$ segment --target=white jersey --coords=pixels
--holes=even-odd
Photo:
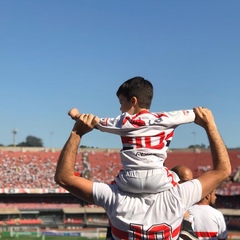
[[[130,170],[139,169],[143,170],[150,169],[154,169],[162,167],[167,156],[167,150],[172,139],[176,127],[182,124],[193,122],[195,118],[195,113],[191,110],[184,110],[169,112],[160,112],[154,113],[144,110],[134,115],[124,113],[116,118],[101,118],[96,127],[101,131],[116,134],[121,136],[122,143],[123,147],[120,153],[124,171],[125,170]]]
[[[131,240],[136,239],[154,239],[159,240],[163,239],[166,240],[170,239],[174,240],[178,239],[179,234],[183,217],[184,214],[189,207],[200,200],[202,191],[202,188],[199,180],[195,179],[175,186],[166,191],[155,194],[130,194],[120,191],[116,185],[109,185],[102,183],[94,183],[93,188],[94,204],[101,206],[104,208],[109,218],[113,237],[116,240],[123,240],[127,239]]]
[[[208,205],[203,205],[195,204],[191,209],[194,218],[194,222],[193,229],[198,237],[198,238],[202,240],[207,239],[211,239],[215,240],[220,239],[227,239],[228,235],[225,220],[223,214],[218,210]]]
[[[177,174],[164,167],[164,162],[167,156],[167,150],[174,134],[174,129],[181,124],[189,123],[195,120],[195,115],[193,110],[185,110],[170,112],[162,112],[154,113],[144,110],[137,114],[131,115],[124,113],[116,118],[101,118],[96,128],[102,131],[120,135],[122,141],[123,147],[120,153],[121,160],[123,167],[123,171],[120,171],[115,181],[119,188],[124,191],[136,193],[154,193],[164,191],[176,185],[179,180]]]

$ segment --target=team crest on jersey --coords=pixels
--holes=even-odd
[[[102,126],[107,126],[108,118],[102,118],[104,119],[100,119],[100,124],[104,125]]]
[[[185,110],[183,110],[183,114],[186,115],[190,114],[189,113],[189,111]]]
[[[168,114],[172,116],[176,116],[178,113],[178,111],[172,111],[168,113]]]

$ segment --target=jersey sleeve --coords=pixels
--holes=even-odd
[[[125,114],[122,114],[115,118],[100,118],[99,122],[96,126],[97,129],[103,132],[106,132],[118,135],[121,135],[122,129],[122,124],[124,117],[125,119]]]
[[[178,125],[185,124],[189,123],[194,122],[195,118],[195,114],[193,110],[177,110],[179,111],[175,111],[167,112],[165,113],[167,117],[163,118],[163,121],[167,123],[166,124],[170,126],[174,126],[177,127]]]
[[[194,179],[180,184],[178,186],[180,190],[180,194],[182,199],[184,200],[186,209],[184,210],[189,210],[189,208],[199,201],[201,200],[202,190],[202,186],[199,180],[198,179]],[[188,190],[191,189],[191,191]]]
[[[107,184],[99,182],[94,182],[93,185],[93,195],[94,203],[95,205],[103,207],[107,213],[111,212],[115,206],[116,197],[117,187],[116,185]]]

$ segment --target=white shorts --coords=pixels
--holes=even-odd
[[[134,193],[155,193],[164,191],[174,186],[178,183],[179,179],[179,178],[176,173],[172,171],[165,167],[159,169],[143,170],[137,170],[125,171],[121,170],[118,175],[115,179],[115,183],[116,183],[120,190],[127,192]]]

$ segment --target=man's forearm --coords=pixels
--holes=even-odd
[[[55,181],[61,186],[65,187],[65,186],[70,184],[70,181],[69,181],[72,176],[74,176],[74,167],[77,153],[78,147],[80,143],[80,137],[76,132],[72,131],[68,139],[61,152],[58,162],[55,175]]]
[[[93,182],[86,179],[82,177],[75,176],[74,171],[74,167],[76,159],[78,148],[80,141],[81,138],[76,132],[72,131],[60,155],[56,170],[55,179],[56,183],[58,184],[67,190],[74,195],[83,200],[89,203],[94,203],[93,196]]]
[[[223,177],[228,177],[231,173],[231,166],[228,153],[225,145],[220,134],[217,129],[216,125],[215,124],[210,126],[206,130],[208,137],[210,145],[213,162],[213,170],[217,170],[223,172]]]
[[[93,182],[82,177],[75,176],[74,172],[74,168],[78,149],[82,136],[89,132],[93,130],[98,121],[98,117],[91,114],[81,114],[75,123],[71,133],[67,141],[62,150],[58,161],[55,176],[55,182],[64,188],[74,195],[83,200],[90,203],[93,203]]]
[[[199,177],[199,179],[202,185],[202,199],[214,189],[218,187],[221,183],[223,181],[231,174],[231,166],[230,161],[227,150],[223,141],[215,125],[211,125],[206,128],[205,129],[208,136],[212,156],[213,170],[207,172]]]

